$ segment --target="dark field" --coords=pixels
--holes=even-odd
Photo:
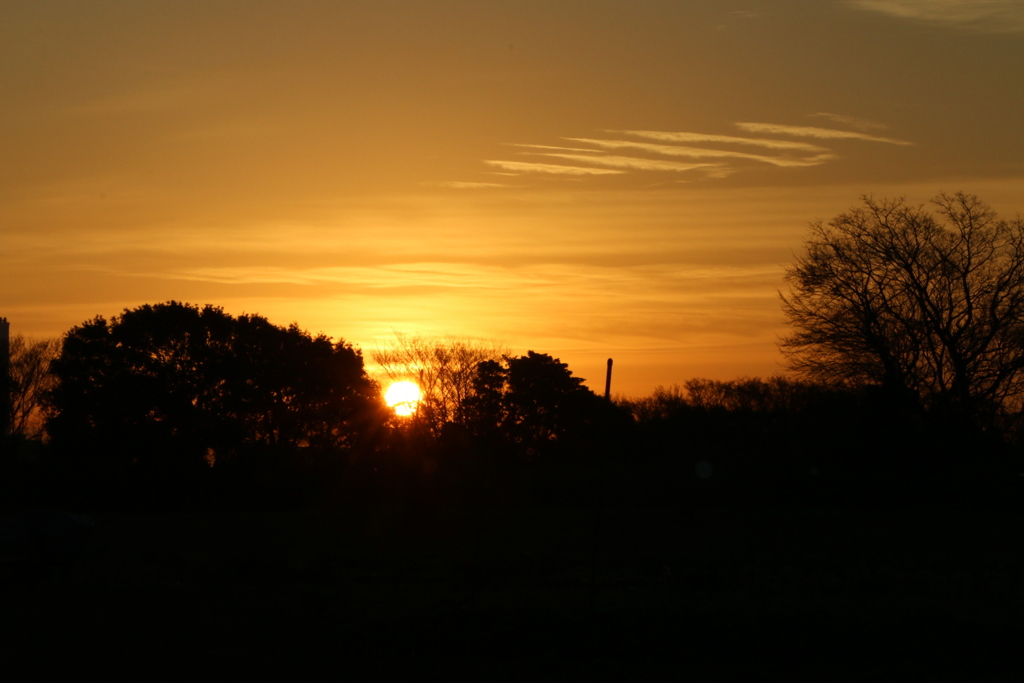
[[[584,673],[622,677],[668,672],[693,673],[696,680],[803,675],[822,680],[904,680],[940,676],[962,680],[1019,680],[1024,592],[1024,515],[992,512],[836,512],[620,511],[607,513],[591,590],[592,516],[581,512],[531,509],[513,512],[408,510],[392,513],[344,512],[250,515],[98,516],[90,538],[70,564],[41,563],[28,556],[8,557],[3,566],[0,605],[5,656],[28,656],[40,672],[50,667],[125,669],[141,676],[170,667],[290,670],[329,668],[337,679],[364,666],[415,672],[562,679]]]

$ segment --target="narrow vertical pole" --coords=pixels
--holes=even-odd
[[[610,400],[611,396],[610,394],[612,373],[613,359],[609,358],[607,361],[607,368],[606,377],[605,392],[604,396],[606,400]]]

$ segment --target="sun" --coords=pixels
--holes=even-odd
[[[393,409],[396,415],[405,417],[413,415],[416,412],[418,404],[421,398],[421,393],[420,389],[414,382],[408,381],[401,381],[390,384],[384,396],[386,404]]]

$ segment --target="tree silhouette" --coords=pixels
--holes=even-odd
[[[324,335],[313,337],[294,326],[281,328],[256,315],[231,316],[213,306],[198,307],[173,301],[129,310],[109,321],[98,317],[70,330],[64,337],[60,355],[51,365],[57,382],[48,399],[53,416],[48,425],[56,445],[85,454],[112,467],[194,467],[233,458],[253,448],[286,454],[302,446],[346,448],[358,434],[366,415],[379,403],[377,388],[365,374],[360,353],[344,342],[333,343]]]
[[[14,335],[10,340],[10,372],[11,392],[9,424],[13,435],[27,439],[41,439],[44,429],[43,403],[44,395],[53,386],[53,378],[49,371],[50,362],[58,355],[60,347],[60,338],[37,339],[27,338],[22,335]]]
[[[864,208],[855,208],[825,224],[813,223],[805,254],[786,272],[790,293],[782,296],[783,313],[796,331],[781,343],[792,368],[821,380],[880,385],[892,396],[904,395],[935,411],[991,423],[998,410],[1019,411],[1024,393],[1024,220],[999,220],[994,212],[975,196],[961,193],[935,197],[938,218],[921,207],[908,206],[902,199],[877,201],[864,197]]]
[[[579,438],[606,412],[606,403],[583,385],[583,379],[573,376],[567,365],[548,355],[529,351],[526,355],[517,357],[505,356],[501,362],[487,361],[479,364],[474,384],[474,393],[467,401],[467,417],[471,430],[479,436],[498,437],[515,447],[528,457],[535,457]]]

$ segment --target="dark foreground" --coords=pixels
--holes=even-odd
[[[161,671],[184,670],[204,678],[219,671],[280,672],[291,677],[318,671],[333,678],[398,669],[425,676],[559,680],[689,673],[696,680],[805,676],[817,680],[1020,680],[1024,607],[1024,514],[987,512],[730,512],[618,511],[605,515],[593,584],[591,570],[594,523],[589,513],[535,509],[515,511],[350,513],[344,512],[252,515],[100,516],[77,556],[67,563],[23,554],[6,557],[0,572],[0,619],[3,660],[28,659],[37,675],[59,668],[146,679]]]

